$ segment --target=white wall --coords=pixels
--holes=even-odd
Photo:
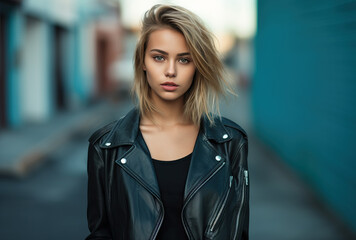
[[[77,21],[79,16],[78,17],[77,8],[78,0],[24,0],[23,6],[26,13],[34,14],[40,16],[49,20],[54,21],[63,25],[70,25]]]
[[[22,67],[20,87],[21,111],[24,122],[40,122],[49,118],[51,109],[51,103],[50,92],[51,94],[50,71],[49,54],[48,52],[50,48],[49,43],[49,25],[46,23],[38,20],[26,18],[24,38],[22,45],[22,54],[21,63]]]

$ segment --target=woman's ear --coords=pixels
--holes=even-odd
[[[142,68],[144,72],[145,70],[146,72],[146,67],[144,63]]]

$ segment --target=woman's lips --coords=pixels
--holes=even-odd
[[[172,82],[166,82],[162,84],[161,85],[161,86],[164,90],[169,91],[173,91],[177,89],[178,87],[178,85]]]

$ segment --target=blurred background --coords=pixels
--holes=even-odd
[[[248,132],[251,198],[250,236],[252,240],[356,240],[356,152],[356,1],[346,0],[308,1],[276,0],[155,1],[151,0],[0,0],[0,239],[84,239],[88,232],[86,220],[86,161],[87,139],[95,129],[124,115],[133,105],[130,93],[133,77],[133,55],[142,16],[154,3],[174,3],[185,7],[198,14],[216,36],[218,47],[238,97],[229,97],[221,105],[222,114],[237,122]]]

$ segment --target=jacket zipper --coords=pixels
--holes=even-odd
[[[233,239],[236,239],[237,236],[240,223],[241,213],[242,209],[245,204],[245,192],[246,188],[248,185],[248,172],[249,171],[245,170],[243,172],[245,183],[243,184],[242,195],[242,199],[240,207],[238,213],[236,222],[236,226],[235,233]]]
[[[217,223],[219,218],[220,218],[221,214],[222,213],[228,198],[229,194],[231,190],[232,180],[233,180],[233,176],[230,176],[229,185],[229,187],[227,192],[225,196],[222,204],[212,224],[209,230],[212,232],[214,230],[216,223]]]
[[[210,180],[210,178],[214,176],[225,164],[225,162],[222,162],[222,163],[215,171],[193,190],[187,198],[184,205],[182,209],[181,216],[183,224],[183,226],[187,235],[189,239],[191,239],[190,234],[189,235],[188,230],[186,224],[184,220],[183,213],[183,209],[184,211],[185,207],[189,201],[191,197],[192,196],[199,190],[201,186],[205,184],[206,182]]]
[[[244,175],[246,186],[248,186],[248,171],[246,170],[244,170]]]

